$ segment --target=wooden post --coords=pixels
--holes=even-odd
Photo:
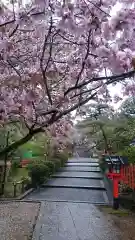
[[[21,191],[23,194],[24,190],[24,181],[22,181],[22,186]]]
[[[113,207],[115,210],[119,209],[119,182],[117,178],[114,178],[113,181]]]
[[[5,186],[6,177],[7,171],[7,167],[8,153],[5,153],[4,158],[4,169],[2,182],[1,187],[1,193],[0,194],[3,195],[4,194]],[[7,147],[9,143],[8,144],[9,140],[9,133],[8,131],[6,138],[6,147]]]
[[[13,197],[16,197],[16,189],[17,183],[13,182],[15,183],[13,183],[14,189]]]

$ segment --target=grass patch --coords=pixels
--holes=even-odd
[[[112,207],[107,206],[103,206],[99,208],[104,212],[108,214],[115,215],[119,216],[117,217],[129,216],[130,215],[130,211],[123,209],[114,210]]]
[[[19,181],[23,178],[21,177],[28,177],[28,170],[25,168],[18,168],[15,174],[11,175],[14,182],[15,181]]]

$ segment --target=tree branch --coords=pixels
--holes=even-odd
[[[81,69],[77,77],[77,79],[75,85],[76,86],[77,86],[80,78],[84,70],[86,63],[87,57],[88,59],[90,48],[90,44],[91,30],[89,30],[87,44],[87,49],[85,57],[82,63]]]
[[[76,94],[71,97],[71,99],[76,97],[79,96],[83,95],[84,94],[89,93],[101,87],[102,86],[98,86],[92,89],[88,89],[79,93]]]
[[[18,29],[19,25],[18,23],[16,26],[9,35],[9,38],[13,36]]]
[[[15,68],[11,60],[9,60],[11,59],[7,60],[8,64],[12,67],[10,68],[14,68],[12,69],[16,72],[20,79],[21,79],[21,75],[19,71]]]
[[[76,109],[81,106],[85,104],[96,96],[97,92],[94,93],[90,96],[87,98],[80,101],[78,102],[80,103],[78,103],[66,110],[60,113],[55,119],[55,121],[60,118],[68,114]]]
[[[87,44],[85,43],[78,43],[75,41],[73,41],[67,38],[59,33],[58,35],[65,40],[70,43],[74,45],[82,46]]]
[[[105,80],[110,80],[108,81],[107,81],[104,83],[108,85],[112,83],[121,81],[127,78],[128,78],[132,77],[135,73],[135,70],[132,70],[132,71],[125,73],[117,75],[106,76],[102,77],[93,78],[89,79],[91,80],[85,81],[81,83],[76,86],[71,87],[68,89],[67,90],[64,94],[65,97],[69,92],[70,92],[77,89],[80,89],[85,86],[89,84],[89,83]]]
[[[95,5],[92,1],[88,0],[88,2],[92,4],[94,6],[99,10],[109,17],[111,17],[111,15],[110,15],[103,10],[96,4]],[[85,0],[84,1],[87,6],[87,2],[86,4]]]
[[[20,146],[24,144],[28,141],[36,134],[43,131],[43,129],[41,128],[37,128],[37,129],[30,131],[29,132],[26,136],[19,140],[6,147],[1,151],[0,152],[0,156],[2,156],[6,153],[10,153],[9,152],[14,150],[18,148]]]
[[[46,76],[46,72],[48,65],[48,64],[50,60],[52,49],[52,44],[50,47],[50,51],[48,61],[45,69],[44,70],[43,64],[44,56],[47,45],[48,38],[49,38],[51,33],[53,24],[52,20],[52,16],[51,18],[50,25],[47,36],[45,36],[45,38],[43,46],[42,54],[40,60],[40,66],[43,77],[43,80],[45,85],[46,91],[48,98],[49,101],[52,106],[52,101],[49,89],[48,88],[47,80]]]

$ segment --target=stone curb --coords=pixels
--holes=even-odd
[[[58,203],[58,202],[62,203],[66,203],[81,204],[89,204],[92,205],[90,204],[101,206],[111,206],[111,204],[107,202],[100,202],[100,201],[95,203],[95,202],[88,201],[84,201],[70,200],[64,200],[50,199],[43,199],[45,200],[40,200],[41,205],[43,201],[43,203],[46,202],[51,202]],[[36,202],[36,200],[30,201],[32,200],[26,200],[26,202]]]
[[[33,188],[31,188],[19,196],[15,198],[0,198],[0,204],[2,200],[3,201],[7,201],[5,202],[9,201],[11,202],[12,201],[17,201],[21,200],[29,194],[33,192],[35,189]]]
[[[31,193],[36,189],[33,188],[31,188],[18,197],[16,199],[20,200],[27,196],[27,195]]]

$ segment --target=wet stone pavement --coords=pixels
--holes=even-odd
[[[57,202],[42,202],[41,209],[38,221],[33,236],[33,240],[120,240],[121,235],[118,229],[114,227],[112,222],[109,216],[107,217],[95,206],[91,204],[83,203],[79,203]]]
[[[32,200],[51,201],[58,201],[79,202],[84,202],[98,204],[107,204],[108,202],[106,191],[103,180],[103,177],[100,171],[99,165],[97,160],[92,159],[88,158],[83,158],[77,157],[72,159],[71,159],[66,163],[65,167],[60,169],[60,171],[55,174],[43,187],[38,190],[37,190],[28,196],[28,199]]]
[[[41,201],[41,207],[36,226],[33,235],[33,240],[102,240],[122,240],[121,235],[118,229],[113,224],[113,222],[108,214],[107,217],[98,207],[99,204],[108,204],[108,200],[106,191],[103,180],[103,177],[100,171],[97,159],[91,159],[87,157],[81,157],[77,156],[69,160],[65,167],[58,172],[40,189],[35,191],[28,196],[27,195],[27,200],[37,200]]]

